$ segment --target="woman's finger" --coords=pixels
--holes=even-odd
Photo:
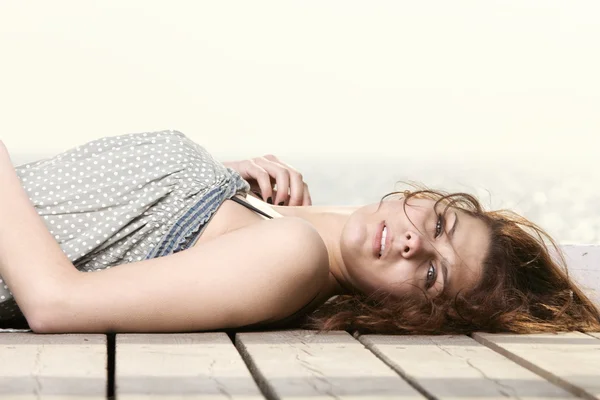
[[[276,198],[274,198],[274,204],[279,205],[285,205],[288,203],[290,183],[290,175],[288,171],[280,165],[263,157],[255,159],[255,163],[264,169],[274,179],[277,186],[277,191]]]
[[[299,172],[295,171],[290,171],[290,199],[288,205],[293,206],[298,206],[302,205],[304,196],[305,184],[302,176]]]
[[[310,206],[312,205],[312,201],[308,187],[308,186],[305,182],[304,184],[304,188],[302,205],[305,206]]]
[[[258,165],[254,162],[250,161],[247,166],[245,171],[247,176],[255,180],[258,185],[261,194],[264,201],[273,204],[273,190],[269,173],[265,169]]]
[[[296,169],[289,165],[279,160],[276,156],[270,154],[262,157],[274,163],[288,172],[290,178],[289,191],[289,201],[286,205],[295,206],[302,205],[304,197],[305,184],[302,176]]]
[[[267,154],[262,157],[270,161],[277,163],[282,164],[280,160],[275,156],[272,154]]]

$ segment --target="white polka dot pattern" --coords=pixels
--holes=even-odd
[[[80,271],[95,271],[122,264],[171,254],[191,246],[200,235],[206,222],[223,201],[240,192],[248,192],[249,186],[237,173],[218,162],[202,147],[177,131],[160,131],[107,137],[87,143],[50,158],[18,166],[15,169],[33,205],[64,252]],[[22,316],[9,289],[0,275],[0,321]]]

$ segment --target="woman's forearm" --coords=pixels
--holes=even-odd
[[[0,141],[0,274],[13,294],[21,310],[29,320],[28,313],[40,303],[45,301],[45,296],[56,290],[66,277],[74,275],[77,271],[50,233],[24,190],[13,166],[8,152],[4,144]]]

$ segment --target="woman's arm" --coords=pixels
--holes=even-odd
[[[172,332],[210,330],[239,327],[265,321],[278,320],[292,314],[312,299],[325,285],[329,273],[326,247],[313,227],[303,220],[292,218],[281,218],[273,220],[263,220],[231,232],[173,255],[121,265],[110,269],[89,273],[81,273],[78,280],[53,300],[46,309],[45,315],[34,329],[38,332]]]
[[[28,319],[34,318],[39,304],[44,302],[46,298],[57,290],[58,285],[73,278],[78,271],[74,267],[46,227],[42,219],[35,210],[16,173],[5,145],[0,140],[0,274],[12,292],[21,310]]]

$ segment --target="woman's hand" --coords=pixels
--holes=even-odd
[[[272,155],[264,155],[266,156],[239,161],[227,162],[223,162],[224,165],[235,170],[240,174],[242,178],[248,181],[253,191],[258,190],[263,200],[270,204],[296,206],[308,206],[313,204],[310,195],[307,184],[303,180],[302,174],[290,166],[282,162],[276,157]]]

